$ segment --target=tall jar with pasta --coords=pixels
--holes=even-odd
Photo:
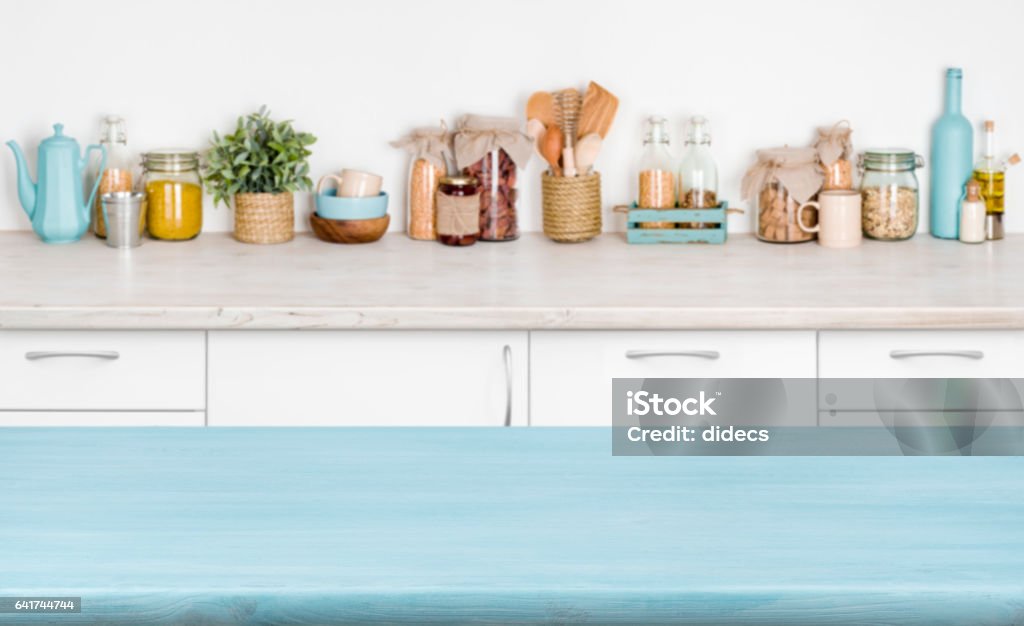
[[[640,208],[653,209],[672,209],[676,207],[675,170],[672,156],[669,150],[670,141],[667,128],[667,121],[660,117],[651,117],[647,120],[642,152],[638,167],[638,183],[637,204]],[[672,228],[676,225],[672,222],[645,222],[641,228]]]
[[[407,233],[410,238],[418,240],[436,240],[437,203],[436,199],[441,179],[447,175],[447,161],[453,156],[450,145],[451,137],[443,120],[440,126],[435,128],[419,128],[398,140],[391,143],[393,147],[402,149],[410,154],[410,159],[406,200],[406,215]]]
[[[170,240],[188,240],[197,236],[202,228],[202,214],[203,202],[201,180],[199,173],[199,156],[197,152],[183,149],[164,149],[145,153],[143,157],[143,177],[142,181],[147,203],[147,222],[150,235],[155,239]]]

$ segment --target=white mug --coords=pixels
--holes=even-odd
[[[862,228],[861,195],[857,190],[827,190],[820,192],[817,201],[810,201],[801,205],[797,213],[797,226],[806,233],[818,233],[818,243],[824,247],[837,248],[848,248],[860,245],[862,241]],[[812,227],[806,226],[803,220],[804,210],[807,206],[818,210],[818,224]]]
[[[379,195],[382,189],[383,177],[368,172],[350,169],[343,169],[340,176],[332,174],[325,175],[318,181],[316,193],[320,194],[324,181],[333,180],[337,185],[337,197],[374,197]]]

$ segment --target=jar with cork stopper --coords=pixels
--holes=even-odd
[[[966,243],[983,243],[986,239],[986,204],[981,195],[981,185],[977,179],[971,179],[966,186],[966,195],[961,204],[960,213],[959,236],[960,241]]]
[[[1004,235],[1003,218],[1005,207],[1005,182],[1006,172],[1008,168],[1020,162],[1020,157],[1016,154],[1001,162],[997,161],[995,154],[995,122],[987,119],[984,123],[985,143],[984,152],[975,165],[972,178],[979,183],[980,195],[986,206],[986,228],[987,238],[993,240],[1002,239]]]

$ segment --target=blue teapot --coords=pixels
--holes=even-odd
[[[85,154],[81,154],[78,141],[63,134],[63,124],[54,124],[54,135],[41,142],[38,151],[38,184],[32,181],[23,152],[15,141],[7,142],[17,160],[18,188],[19,200],[30,219],[34,230],[43,241],[49,243],[67,243],[79,240],[90,226],[91,210],[107,159],[106,148],[100,145],[88,145]],[[83,199],[83,177],[88,161],[88,155],[91,150],[99,150],[101,154],[99,173],[87,201]]]

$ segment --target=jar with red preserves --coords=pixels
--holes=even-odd
[[[480,236],[480,200],[481,188],[477,179],[471,176],[448,176],[441,178],[437,195],[437,238],[440,243],[451,246],[466,246],[474,244]]]

